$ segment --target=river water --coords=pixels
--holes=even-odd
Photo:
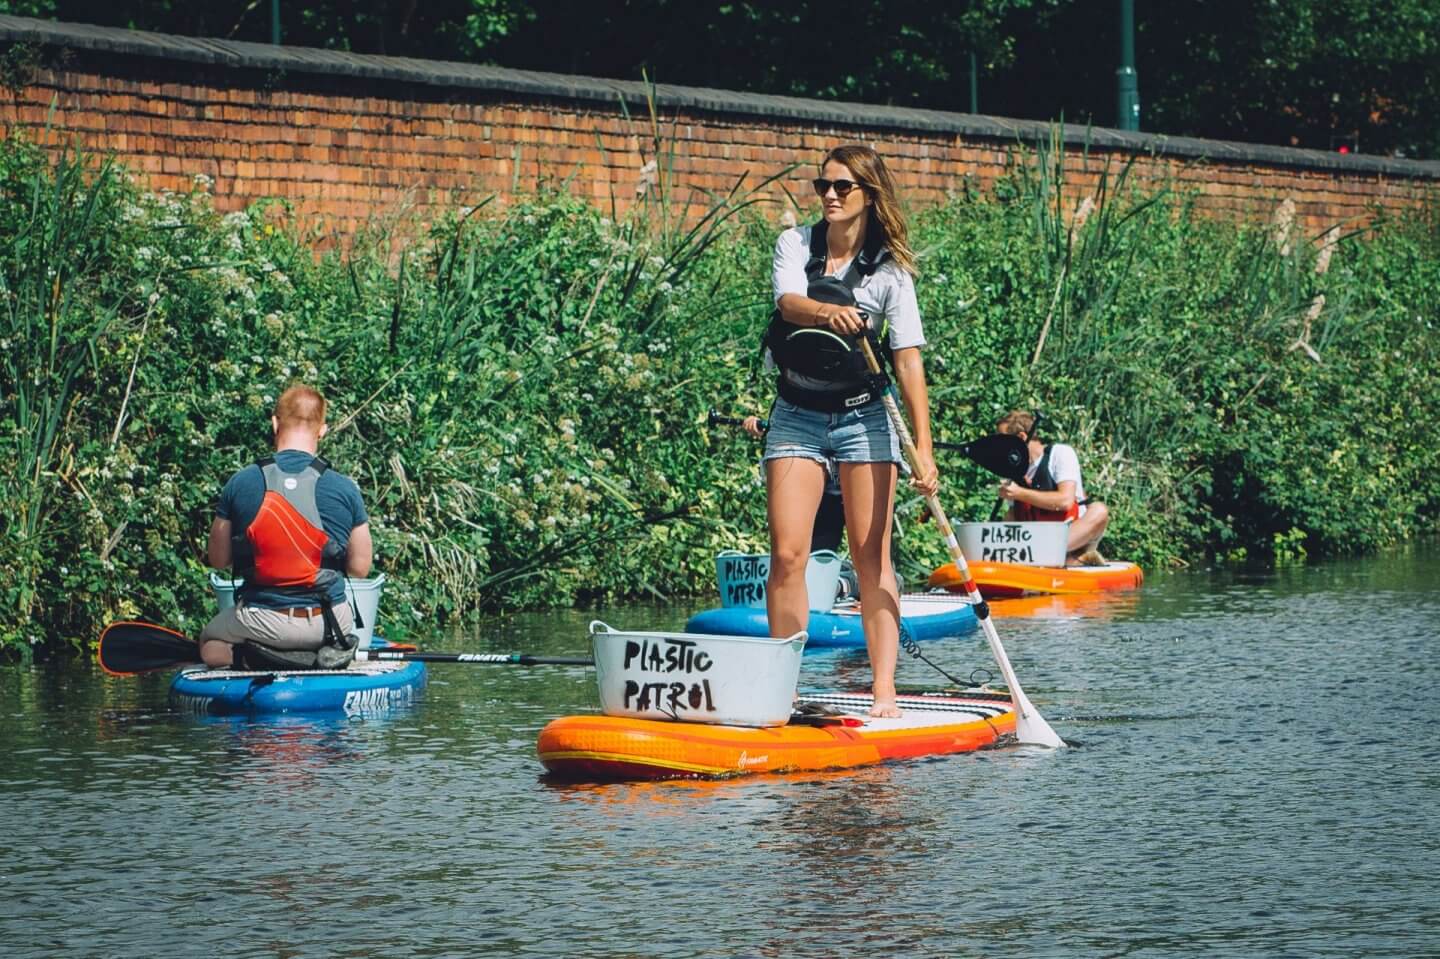
[[[569,786],[545,782],[534,749],[538,731],[551,718],[596,707],[589,669],[434,664],[420,703],[382,719],[193,719],[166,708],[167,678],[112,679],[85,665],[0,671],[0,954],[10,957],[867,956],[1440,956],[1440,550],[1275,570],[1153,575],[1141,592],[1079,605],[1048,601],[996,610],[996,625],[1029,697],[1072,748],[1013,747],[850,772],[695,782]],[[688,609],[631,608],[494,618],[453,643],[469,651],[586,654],[585,623],[597,616],[626,629],[678,629]],[[863,655],[807,655],[801,686],[826,689],[865,681]],[[924,646],[927,656],[958,676],[991,662],[980,633]],[[944,686],[928,665],[906,658],[901,683]]]

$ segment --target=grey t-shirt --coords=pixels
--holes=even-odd
[[[352,529],[369,521],[357,486],[352,479],[328,468],[316,483],[316,503],[324,529],[332,542],[342,549],[347,547]],[[218,517],[230,521],[236,535],[247,528],[258,512],[266,492],[263,474],[259,466],[253,463],[234,474],[226,483],[215,506]],[[258,587],[244,591],[245,601],[255,606],[277,609],[309,606],[311,601]],[[297,450],[282,450],[275,454],[276,465],[285,473],[295,474],[303,471],[315,458],[311,453]],[[344,603],[344,581],[339,579],[329,591],[333,603]]]

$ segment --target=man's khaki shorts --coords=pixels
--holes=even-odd
[[[243,603],[220,611],[201,632],[200,641],[217,640],[235,645],[253,641],[275,649],[286,650],[317,650],[324,643],[324,616],[318,612],[310,616],[293,616],[284,611],[258,607]],[[353,632],[353,613],[349,603],[334,606],[334,613],[343,635]]]

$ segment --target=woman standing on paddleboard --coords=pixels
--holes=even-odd
[[[852,560],[859,580],[862,620],[873,674],[874,716],[897,716],[895,681],[899,628],[899,599],[890,554],[891,522],[901,451],[880,396],[884,385],[868,376],[857,337],[873,330],[901,391],[918,451],[918,473],[910,484],[924,496],[939,488],[932,450],[927,391],[920,348],[925,343],[914,289],[915,259],[892,179],[878,153],[866,146],[847,144],[827,153],[813,187],[822,203],[823,218],[813,226],[789,229],[779,237],[774,255],[773,282],[776,307],[765,342],[780,375],[764,452],[771,538],[771,562],[767,591],[767,613],[772,636],[786,636],[807,628],[808,600],[805,576],[815,515],[824,491],[827,459],[838,467]]]

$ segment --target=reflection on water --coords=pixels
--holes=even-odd
[[[994,619],[1067,619],[1112,620],[1132,614],[1139,605],[1141,592],[1136,590],[1098,593],[1039,595],[991,600],[990,605]]]
[[[193,719],[166,708],[164,676],[118,681],[82,667],[0,672],[0,863],[7,895],[0,926],[6,956],[673,956],[1028,955],[1415,956],[1440,954],[1434,892],[1440,885],[1439,740],[1434,731],[1440,684],[1440,567],[1432,552],[1285,570],[1152,575],[1141,592],[1089,602],[994,603],[998,631],[1030,696],[1059,733],[1085,749],[1008,748],[847,772],[666,783],[559,785],[544,781],[533,749],[548,719],[597,707],[588,668],[434,664],[421,702],[385,718]],[[629,608],[503,618],[432,645],[449,649],[583,656],[590,618],[638,629],[678,629],[690,608]],[[806,656],[800,682],[807,688],[864,687],[869,671],[863,651]],[[992,663],[981,634],[921,646],[940,667],[961,676]],[[903,656],[899,680],[909,686],[944,685],[924,663]]]

